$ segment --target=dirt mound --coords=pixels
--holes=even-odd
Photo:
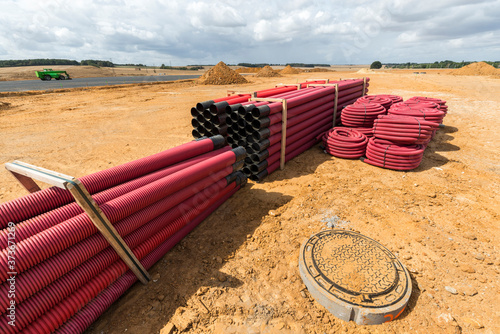
[[[282,76],[278,73],[279,72],[274,70],[269,66],[267,65],[261,69],[256,75],[256,77],[280,77]]]
[[[363,68],[363,69],[358,70],[356,73],[365,74],[373,73],[377,72],[372,69]]]
[[[248,82],[245,78],[228,67],[224,62],[220,61],[217,65],[213,67],[204,74],[198,79],[198,83],[208,85],[215,85],[238,84],[246,83]]]
[[[287,65],[284,69],[279,72],[282,74],[297,74],[303,72],[300,69],[294,68],[289,65]]]
[[[1,102],[0,100],[0,110],[9,108],[11,104],[6,102]]]
[[[451,74],[456,75],[478,75],[487,76],[491,75],[500,76],[500,70],[484,62],[476,62],[463,67],[459,69],[454,70]]]
[[[237,68],[235,71],[235,72],[240,74],[241,73],[257,73],[263,68],[259,67],[243,67],[241,68]]]
[[[335,70],[331,70],[326,68],[314,68],[307,71],[308,72],[313,72],[311,73],[320,72],[335,72]]]

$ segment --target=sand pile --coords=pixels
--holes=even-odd
[[[358,70],[356,73],[364,74],[375,73],[377,72],[372,69],[363,68],[363,69]]]
[[[0,110],[5,109],[7,109],[10,105],[10,103],[5,102],[1,102],[0,100]]]
[[[257,73],[263,68],[259,67],[241,67],[243,68],[238,68],[234,71],[237,73]]]
[[[282,74],[297,74],[303,72],[300,69],[294,68],[289,65],[287,65],[284,69],[279,72]]]
[[[224,62],[220,61],[217,65],[213,67],[205,73],[198,79],[198,83],[208,85],[216,85],[237,84],[246,83],[248,82],[245,78],[228,67]]]
[[[314,68],[309,70],[308,72],[335,72],[334,70],[326,69],[328,68],[324,68],[318,67],[320,68]]]
[[[463,67],[459,69],[454,70],[451,74],[456,75],[479,75],[486,76],[493,75],[500,76],[500,70],[484,62],[476,62]]]
[[[256,75],[256,77],[281,77],[281,76],[277,71],[273,70],[270,66],[267,65],[261,69]]]

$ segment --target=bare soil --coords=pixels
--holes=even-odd
[[[446,128],[440,130],[426,151],[422,165],[412,172],[399,172],[377,168],[358,161],[333,158],[315,147],[289,162],[284,171],[277,171],[260,184],[250,183],[222,206],[151,269],[154,281],[146,286],[136,284],[91,326],[87,333],[158,333],[174,324],[174,332],[203,333],[500,333],[499,234],[499,146],[500,80],[480,76],[450,76],[441,71],[427,71],[426,75],[415,75],[409,70],[370,72],[370,94],[389,93],[409,98],[416,95],[448,100],[449,112],[445,120]],[[255,90],[272,87],[284,78],[249,78],[251,82],[243,85],[203,86],[188,83],[81,90],[44,94],[1,97],[11,106],[0,111],[0,165],[16,159],[78,177],[167,149],[190,140],[190,108],[198,102],[225,95],[227,89]],[[299,246],[312,234],[325,228],[332,221],[336,227],[358,231],[380,242],[397,255],[412,274],[413,292],[409,305],[397,320],[377,326],[360,326],[338,320],[312,299],[301,281],[298,270]],[[0,202],[23,196],[26,192],[4,170],[0,175]],[[355,70],[322,74],[331,79],[359,77]],[[287,75],[286,80],[293,83],[310,78],[310,74]]]

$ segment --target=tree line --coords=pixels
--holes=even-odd
[[[260,63],[238,63],[237,66],[248,67],[254,67],[275,66],[286,66],[290,65],[292,67],[312,67],[310,68],[317,67],[329,67],[332,65],[328,64],[318,64],[298,63],[292,63],[280,64]]]
[[[87,60],[83,60],[79,62],[75,60],[61,59],[24,59],[22,60],[0,60],[0,67],[7,67],[30,66],[39,66],[62,65],[76,65],[74,66],[83,65],[99,67],[114,67],[115,65],[112,61],[94,60],[93,59]]]
[[[410,69],[420,69],[441,68],[449,68],[454,69],[463,67],[475,62],[476,61],[465,61],[457,62],[449,60],[445,60],[443,61],[436,61],[432,63],[415,63],[411,62],[403,63],[383,63],[387,68]],[[495,68],[499,68],[500,64],[500,61],[484,61]]]

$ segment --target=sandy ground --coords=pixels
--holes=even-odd
[[[176,331],[196,333],[500,333],[499,237],[499,146],[500,80],[481,77],[450,76],[428,71],[426,75],[414,75],[409,71],[371,72],[370,93],[392,93],[408,98],[415,95],[438,97],[448,101],[449,109],[445,129],[440,130],[426,151],[423,164],[412,172],[397,172],[378,168],[356,161],[332,158],[315,147],[288,163],[284,171],[276,172],[261,184],[250,183],[229,200],[151,269],[154,281],[146,286],[137,284],[92,325],[87,333],[157,333],[170,323],[176,324]],[[308,73],[280,78],[251,78],[252,83],[238,86],[197,86],[191,83],[81,90],[46,94],[0,97],[0,101],[12,104],[0,109],[0,164],[17,159],[79,177],[190,141],[190,109],[197,102],[224,95],[226,88],[252,91],[283,82],[292,83],[308,78]],[[413,292],[409,305],[398,320],[378,326],[360,326],[338,320],[312,299],[301,281],[298,270],[298,248],[310,235],[325,228],[328,221],[336,221],[337,227],[358,231],[382,243],[398,256],[412,274]],[[24,195],[24,191],[7,172],[0,173],[0,202]],[[360,77],[356,72],[328,73],[329,78]],[[456,288],[457,294],[449,293],[444,287]]]

